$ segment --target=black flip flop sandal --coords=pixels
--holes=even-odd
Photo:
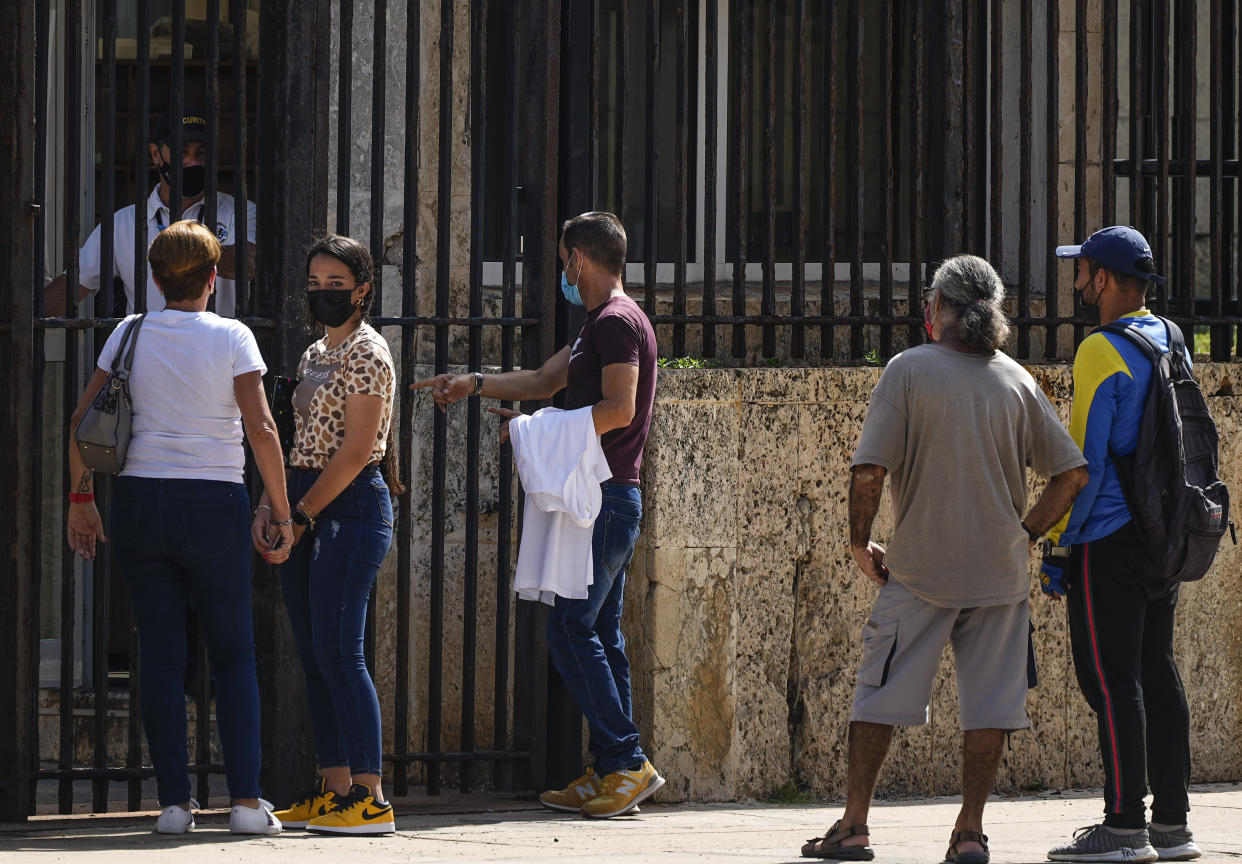
[[[810,838],[801,849],[802,857],[811,858],[850,861],[871,861],[874,857],[874,850],[869,846],[842,846],[842,841],[851,836],[869,835],[869,829],[866,824],[853,826],[846,828],[842,826],[842,821],[838,820],[823,837]]]
[[[990,855],[987,836],[977,832],[966,830],[954,832],[951,836],[949,849],[946,855],[944,864],[990,864]],[[967,842],[971,841],[980,843],[984,849],[965,852],[957,852],[957,844],[963,841]]]

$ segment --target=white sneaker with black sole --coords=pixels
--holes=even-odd
[[[1047,856],[1049,860],[1072,862],[1128,862],[1132,864],[1158,861],[1157,850],[1151,845],[1146,829],[1131,833],[1118,833],[1101,824],[1080,829],[1075,832],[1074,840],[1069,844],[1051,849]]]
[[[173,805],[163,808],[157,820],[155,831],[162,834],[182,834],[194,830],[195,826],[193,810],[199,808],[199,803],[194,799],[189,799],[189,809],[184,809],[178,805]]]
[[[1201,851],[1194,842],[1192,832],[1185,826],[1166,831],[1156,830],[1149,822],[1147,829],[1151,842],[1157,853],[1159,860],[1164,861],[1179,861],[1192,860],[1201,856]]]

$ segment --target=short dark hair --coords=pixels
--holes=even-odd
[[[312,242],[306,257],[306,267],[308,274],[311,262],[317,256],[323,254],[334,258],[346,265],[357,284],[372,283],[373,277],[373,261],[369,251],[362,243],[346,236],[334,234],[325,234]],[[362,307],[364,317],[369,314],[374,294],[373,284]]]
[[[181,220],[171,224],[157,235],[149,248],[147,257],[154,277],[163,293],[166,301],[175,302],[199,298],[205,290],[212,270],[218,264],[222,250],[214,233],[196,220]]]
[[[627,249],[627,236],[621,221],[614,213],[603,211],[590,211],[567,220],[562,225],[562,240],[568,252],[576,249],[609,272],[619,276],[623,275]]]
[[[1130,274],[1120,272],[1087,257],[1089,279],[1094,279],[1097,273],[1102,269],[1113,277],[1123,291],[1146,295],[1150,281]],[[1135,261],[1135,269],[1147,273],[1154,273],[1154,260],[1146,257]]]

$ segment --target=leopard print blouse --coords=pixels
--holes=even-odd
[[[350,395],[376,395],[384,398],[378,432],[369,463],[379,463],[384,456],[395,396],[395,370],[389,349],[384,338],[364,321],[357,330],[338,346],[329,350],[326,336],[310,345],[299,362],[298,374],[299,382],[293,394],[295,425],[294,444],[287,463],[294,468],[325,469],[331,458],[344,442],[346,397]]]

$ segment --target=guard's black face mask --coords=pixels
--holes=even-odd
[[[192,165],[182,167],[182,188],[181,193],[183,198],[194,198],[201,194],[205,187],[205,167],[200,165]],[[169,163],[161,161],[158,172],[171,188],[173,182],[171,167]]]

